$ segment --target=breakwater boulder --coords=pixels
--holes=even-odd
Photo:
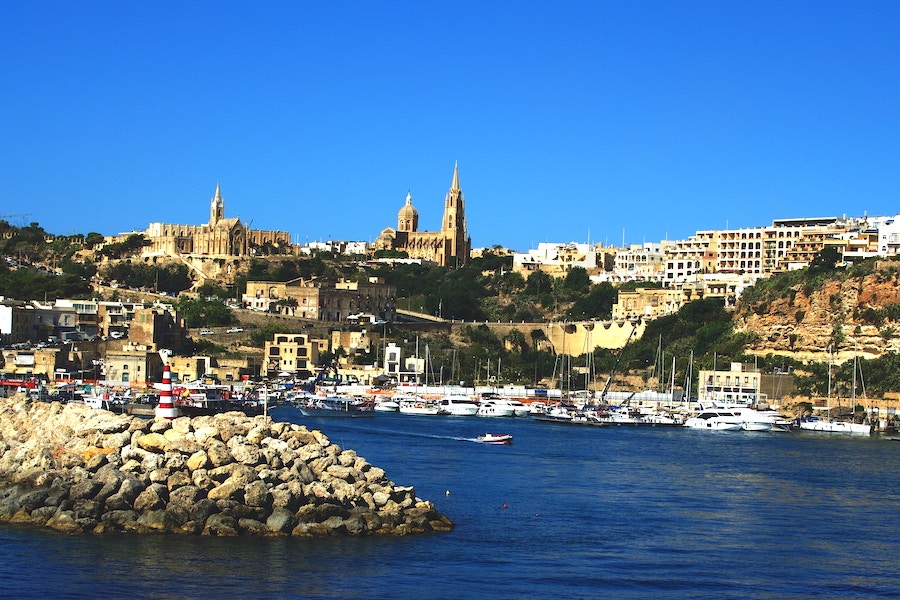
[[[117,414],[77,404],[41,403],[18,398],[0,400],[0,521],[31,524],[69,533],[177,533],[222,536],[245,535],[291,536],[368,535],[398,535],[451,530],[453,522],[439,514],[432,503],[417,498],[413,487],[394,485],[383,471],[355,453],[331,443],[322,431],[235,412],[203,417],[151,420]]]

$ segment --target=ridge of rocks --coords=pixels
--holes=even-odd
[[[342,450],[321,431],[235,412],[190,418],[148,420],[99,410],[84,405],[34,402],[20,397],[0,400],[0,521],[47,527],[64,533],[175,533],[219,536],[252,535],[313,537],[335,535],[401,535],[451,530],[453,522],[438,513],[433,503],[416,498],[413,486],[396,486],[379,467],[373,466],[352,450]]]

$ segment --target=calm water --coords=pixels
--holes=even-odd
[[[394,539],[367,538],[322,540],[176,537],[70,537],[39,531],[0,527],[0,596],[23,598],[419,598],[537,597],[574,598],[785,598],[900,597],[900,542],[896,531],[900,505],[900,442],[806,434],[690,431],[679,429],[586,428],[510,419],[423,417],[380,414],[370,419],[307,419],[308,425],[323,429],[336,444],[353,449],[386,472],[397,485],[415,485],[419,497],[431,500],[457,524],[452,533]],[[515,435],[513,446],[489,446],[463,440],[488,431]]]

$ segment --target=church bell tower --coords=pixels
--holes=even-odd
[[[445,207],[441,230],[448,244],[446,253],[448,266],[462,266],[468,261],[470,250],[470,241],[468,237],[465,216],[465,205],[464,196],[459,185],[458,161],[454,168],[453,180],[445,200]]]

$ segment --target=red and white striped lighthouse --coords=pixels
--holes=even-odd
[[[155,410],[155,417],[167,419],[171,420],[178,416],[177,411],[173,401],[170,369],[168,364],[164,364],[163,376],[160,394],[160,400]]]

